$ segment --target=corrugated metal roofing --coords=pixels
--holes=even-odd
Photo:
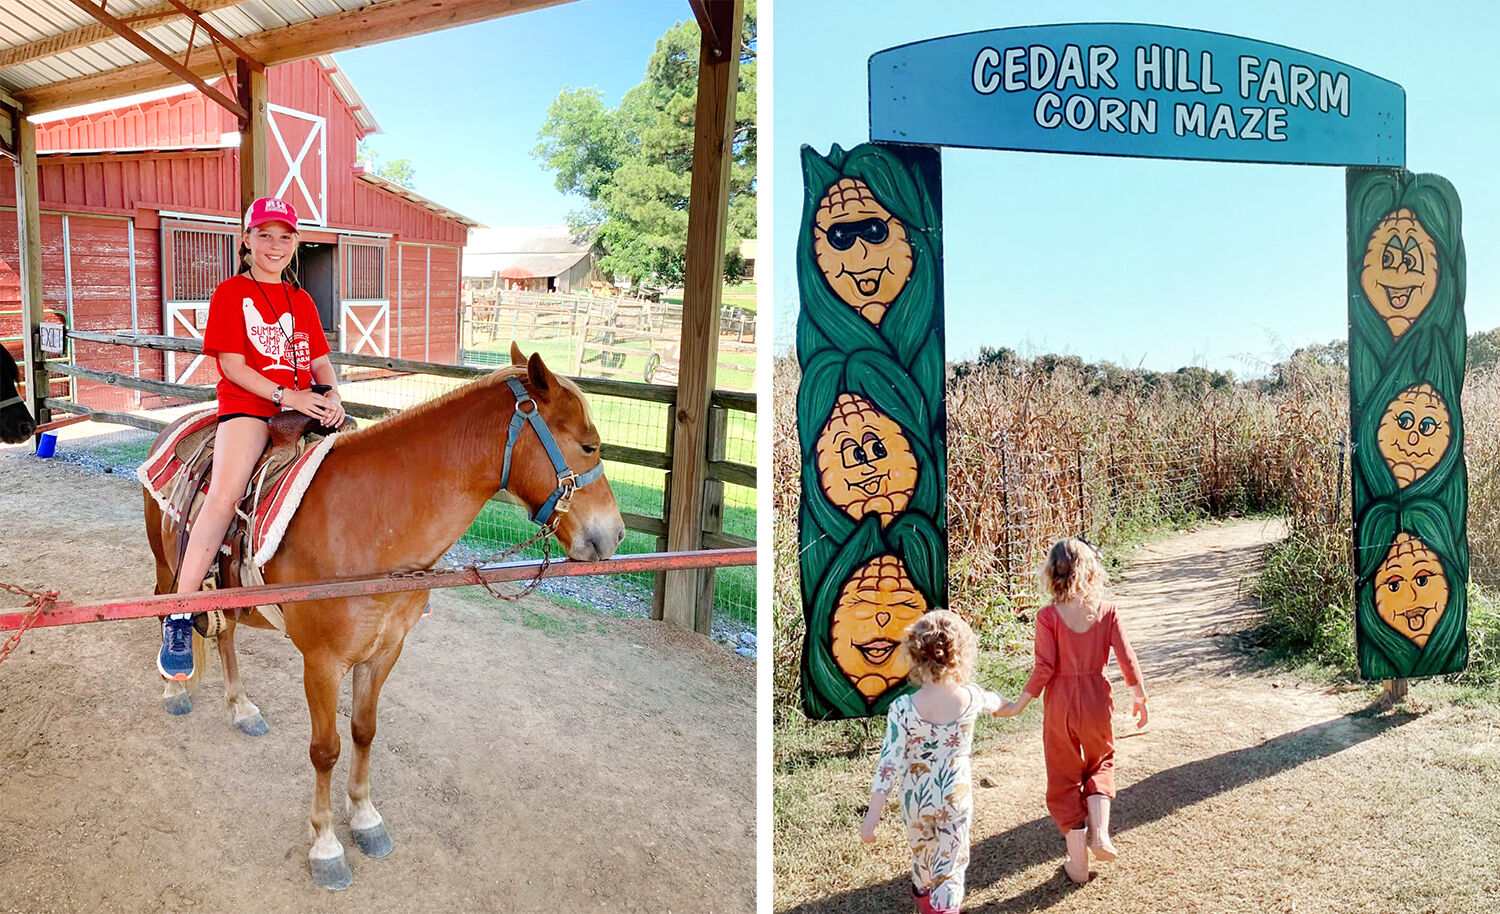
[[[487,277],[497,273],[513,278],[535,278],[559,276],[589,256],[589,252],[558,254],[526,254],[506,253],[474,254],[466,247],[462,262],[464,275],[472,277]]]
[[[425,208],[430,211],[451,219],[470,228],[471,232],[481,224],[427,198],[404,186],[370,172],[360,170],[355,172],[355,177],[377,187],[381,188],[402,198]]]
[[[151,60],[147,54],[108,30],[67,0],[0,0],[0,60],[6,60],[4,53],[82,29],[99,29],[102,37],[83,46],[49,53],[34,60],[0,67],[0,88],[13,96],[28,89],[108,71]],[[209,0],[202,18],[231,40],[338,13],[366,8],[383,0],[248,0],[224,6],[225,0]],[[180,14],[168,22],[137,29],[141,34],[166,53],[181,61],[191,42],[197,53],[213,55],[209,36]],[[168,6],[159,0],[111,0],[106,8],[110,15],[122,20]],[[201,0],[189,4],[200,8],[206,5]]]
[[[587,237],[575,234],[566,226],[504,226],[482,228],[471,232],[465,254],[576,254],[589,252],[593,244]]]

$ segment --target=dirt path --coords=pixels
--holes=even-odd
[[[237,733],[223,710],[222,674],[215,659],[190,716],[166,716],[152,660],[160,637],[152,620],[33,630],[0,669],[0,912],[171,911],[753,911],[755,878],[754,666],[698,636],[676,633],[654,623],[597,616],[534,598],[506,605],[450,590],[433,594],[434,614],[416,627],[382,695],[372,762],[373,798],[388,823],[396,848],[385,860],[364,859],[349,837],[341,796],[348,766],[348,683],[341,698],[343,755],[334,774],[335,825],[354,873],[354,887],[336,895],[314,887],[307,871],[307,813],[313,786],[299,654],[280,634],[252,630],[238,639],[243,680],[273,729],[258,739]],[[35,459],[26,448],[0,448],[0,581],[57,586],[75,602],[151,593],[151,559],[141,528],[141,493],[135,481]],[[0,593],[0,607],[20,602]]]
[[[1413,684],[1414,701],[1395,713],[1371,711],[1369,689],[1332,690],[1252,668],[1236,636],[1254,621],[1240,595],[1240,585],[1253,571],[1264,545],[1284,535],[1279,524],[1256,520],[1203,528],[1139,550],[1135,562],[1112,586],[1147,679],[1153,717],[1146,731],[1135,733],[1128,692],[1117,682],[1118,796],[1113,817],[1121,860],[1094,866],[1090,884],[1074,889],[1061,872],[1062,842],[1042,804],[1045,781],[1039,742],[1040,715],[1029,710],[1024,729],[973,758],[975,779],[996,785],[978,790],[965,911],[1206,912],[1372,912],[1466,912],[1500,909],[1500,857],[1493,842],[1499,833],[1500,720],[1444,702],[1422,703],[1422,684]],[[904,876],[792,908],[800,912],[906,910]],[[907,863],[894,828],[882,833],[881,857],[899,874]]]

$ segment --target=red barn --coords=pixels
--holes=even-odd
[[[201,338],[211,291],[235,270],[239,220],[238,126],[233,116],[196,90],[183,86],[37,117],[45,307],[78,329],[118,330]],[[462,249],[475,222],[363,169],[355,162],[357,142],[379,128],[354,89],[329,56],[268,69],[269,191],[292,202],[300,214],[299,276],[319,309],[330,345],[343,351],[439,362],[457,362]],[[77,341],[74,362],[83,366],[190,384],[214,384],[218,374],[203,358]],[[0,340],[20,338],[17,221],[0,217]],[[77,396],[88,406],[133,408],[144,395],[79,380]],[[15,213],[15,182],[11,162],[0,160],[0,208]]]

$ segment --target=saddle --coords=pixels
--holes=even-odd
[[[286,410],[270,419],[270,441],[250,475],[245,494],[237,504],[216,566],[211,568],[208,585],[230,587],[265,583],[259,569],[271,558],[318,466],[335,442],[337,433],[356,427],[350,416],[339,429],[331,429],[296,411]],[[193,525],[204,503],[211,479],[213,451],[217,422],[214,410],[185,415],[168,427],[148,460],[137,471],[138,478],[177,527],[176,554],[179,568]],[[279,606],[258,607],[269,622],[284,632]]]

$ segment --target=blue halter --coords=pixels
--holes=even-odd
[[[502,488],[507,487],[513,450],[523,426],[531,425],[547,453],[557,474],[558,486],[529,519],[546,528],[555,514],[567,513],[575,490],[603,477],[602,460],[584,473],[575,475],[571,470],[536,403],[516,377],[505,377],[506,382],[516,397],[515,411],[509,425],[505,450],[501,484]],[[523,410],[523,404],[529,404],[530,410]]]

